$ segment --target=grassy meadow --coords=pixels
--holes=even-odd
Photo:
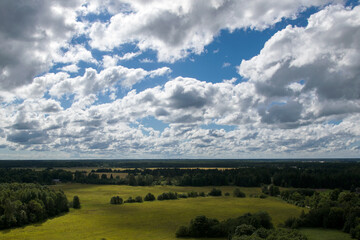
[[[342,232],[342,231],[331,229],[311,228],[303,228],[305,229],[300,229],[301,232],[308,237],[309,240],[353,240],[350,235],[350,234]]]
[[[186,187],[164,186],[138,187],[111,185],[98,185],[64,184],[53,186],[64,190],[69,200],[75,195],[79,196],[82,207],[79,211],[72,209],[69,213],[46,221],[42,223],[30,225],[24,227],[0,231],[0,238],[5,240],[24,239],[40,240],[45,239],[108,239],[156,239],[160,240],[175,239],[175,232],[180,225],[187,225],[192,218],[199,215],[204,215],[221,220],[236,217],[248,212],[267,211],[271,216],[275,226],[291,216],[298,216],[303,209],[289,204],[277,198],[269,197],[265,199],[247,197],[243,198],[225,197],[203,197],[174,200],[137,203],[128,203],[121,205],[113,205],[109,203],[111,197],[118,195],[125,200],[129,197],[145,196],[149,191],[156,196],[164,192],[175,191],[179,193],[194,191],[208,193],[213,187]],[[239,188],[248,195],[253,194],[260,194],[260,188]],[[220,187],[223,193],[227,192],[232,193],[235,187]],[[316,232],[304,229],[304,233],[315,236]],[[321,239],[308,237],[311,240]]]

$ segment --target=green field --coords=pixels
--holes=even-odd
[[[309,240],[323,240],[321,239],[328,240],[352,240],[351,235],[338,230],[328,229],[322,229],[306,228],[300,230],[303,234],[307,236]]]
[[[116,195],[121,196],[124,200],[130,196],[134,197],[139,195],[144,197],[149,191],[156,196],[164,192],[175,191],[179,193],[183,192],[198,191],[209,192],[212,187],[186,187],[164,186],[138,187],[111,185],[94,185],[67,184],[54,186],[64,190],[70,200],[75,194],[80,197],[82,208],[78,210],[71,209],[70,213],[46,221],[42,223],[30,225],[25,227],[2,231],[0,233],[0,239],[8,240],[21,239],[32,239],[36,240],[47,239],[120,239],[175,239],[175,232],[180,225],[187,225],[192,218],[199,215],[204,215],[221,220],[242,215],[247,212],[267,211],[271,216],[275,226],[291,216],[298,216],[303,209],[286,203],[279,199],[270,197],[265,199],[256,198],[212,197],[202,197],[174,200],[114,205],[109,204],[110,198]],[[241,188],[247,195],[260,193],[260,188]],[[221,187],[221,191],[232,193],[234,187]],[[311,235],[317,235],[309,230],[302,230]],[[309,238],[311,240],[324,239],[326,238]]]

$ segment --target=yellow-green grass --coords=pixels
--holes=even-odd
[[[352,240],[350,234],[342,232],[343,231],[330,229],[314,228],[303,228],[305,229],[300,229],[301,232],[308,237],[308,240]]]
[[[144,197],[149,191],[156,196],[164,192],[175,191],[179,193],[183,192],[198,191],[209,192],[213,187],[186,187],[164,186],[138,187],[110,185],[95,185],[66,184],[53,186],[63,189],[70,201],[75,194],[79,196],[82,206],[80,210],[71,209],[70,213],[46,221],[42,223],[0,232],[0,239],[35,239],[39,240],[46,239],[112,239],[175,239],[175,232],[180,225],[187,225],[191,219],[199,215],[204,215],[221,220],[236,217],[248,212],[267,211],[271,216],[275,225],[283,222],[290,216],[298,216],[303,209],[286,203],[277,198],[270,197],[265,199],[255,198],[213,197],[203,197],[163,201],[159,201],[118,205],[113,205],[109,203],[112,196],[118,195],[125,199],[130,196],[135,197],[139,195]],[[239,188],[248,195],[253,194],[260,194],[260,188]],[[232,193],[234,187],[220,187],[222,191]]]

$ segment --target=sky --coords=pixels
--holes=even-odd
[[[360,5],[358,1],[332,0],[171,0],[1,0],[0,8],[0,159],[100,159],[257,158],[346,158],[359,157],[360,149]]]

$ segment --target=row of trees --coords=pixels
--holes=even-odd
[[[3,229],[18,226],[22,226],[29,223],[38,222],[65,212],[69,212],[69,203],[64,193],[60,190],[56,191],[40,185],[35,184],[15,183],[9,184],[0,184],[0,229]],[[74,206],[77,206],[74,200]]]
[[[144,201],[153,201],[155,200],[155,196],[151,193],[148,193],[144,198],[144,199],[140,196],[135,197],[134,199],[131,197],[124,201],[123,200],[121,197],[117,196],[112,197],[110,201],[111,204],[115,204],[132,203],[138,202],[140,203]]]
[[[128,199],[124,201],[121,197],[117,196],[113,196],[110,201],[111,204],[136,203],[134,202],[152,201],[157,200],[161,201],[166,200],[172,200],[182,198],[188,198],[205,197],[206,195],[204,192],[197,192],[194,191],[186,193],[169,192],[165,192],[157,196],[157,198],[151,193],[148,193],[144,198],[144,199],[140,196],[134,197],[136,198],[129,197]],[[213,188],[207,195],[208,196],[221,196],[222,194],[221,190],[219,189]],[[246,196],[240,189],[236,188],[233,193],[233,196],[236,197],[242,198]]]

